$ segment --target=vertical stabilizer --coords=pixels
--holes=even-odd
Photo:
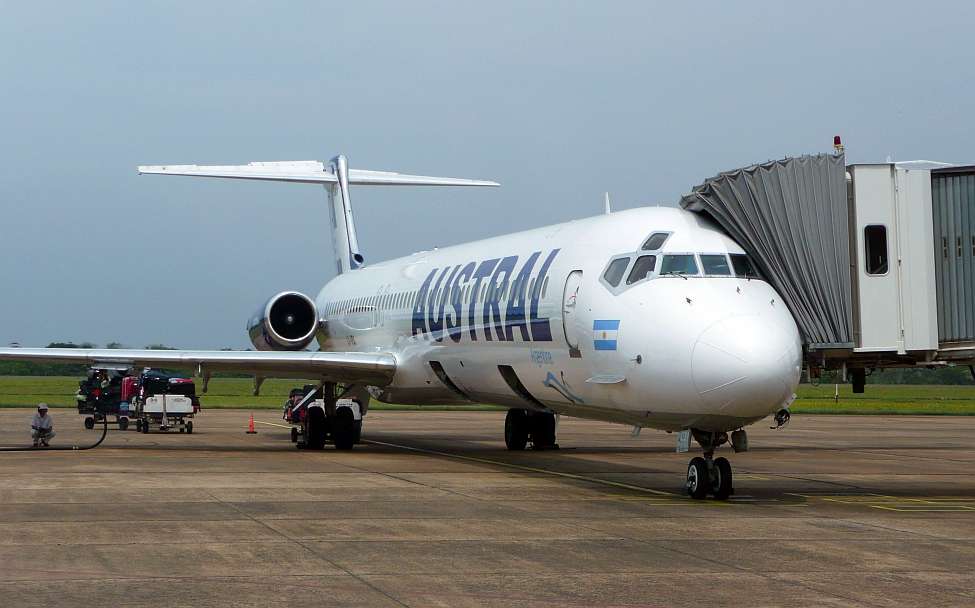
[[[336,182],[325,185],[329,201],[329,209],[332,228],[332,241],[337,270],[339,274],[360,268],[364,262],[364,258],[359,249],[351,204],[350,195],[347,158],[343,155],[338,155],[331,160],[328,167],[329,171],[337,178]]]
[[[480,186],[497,187],[498,183],[490,181],[403,174],[392,172],[364,170],[350,170],[345,155],[337,155],[326,165],[318,161],[292,161],[254,162],[244,165],[205,166],[197,165],[172,165],[138,166],[139,174],[152,174],[258,180],[299,183],[322,184],[328,195],[333,245],[338,273],[348,272],[362,267],[365,260],[358,246],[350,197],[350,185],[393,186]]]

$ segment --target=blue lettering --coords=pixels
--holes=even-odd
[[[450,271],[450,267],[445,267],[440,274],[434,287],[429,293],[427,311],[427,319],[429,327],[429,331],[438,341],[442,339],[441,334],[443,326],[443,306],[440,307],[439,316],[436,316],[436,312],[437,304],[436,299],[446,274]]]
[[[424,281],[419,290],[415,301],[412,316],[412,322],[411,335],[415,336],[418,332],[421,336],[427,333],[426,317],[424,305],[429,287],[437,269],[433,269]]]
[[[475,262],[470,262],[456,275],[451,289],[453,313],[447,315],[445,320],[449,337],[456,343],[460,342],[462,335],[461,327],[463,323],[462,308],[462,292],[461,281],[465,284],[468,282],[476,267]]]
[[[541,267],[535,285],[531,299],[530,312],[530,322],[531,334],[533,342],[547,342],[552,340],[550,321],[548,318],[538,318],[538,312],[542,289],[543,282],[555,257],[559,254],[560,249],[554,249],[549,255]]]
[[[526,318],[526,294],[531,273],[541,252],[539,251],[533,253],[525,262],[514,281],[509,298],[505,318],[505,339],[513,342],[515,328],[520,329],[522,340],[527,342],[531,340],[528,330]]]
[[[491,278],[491,282],[488,290],[489,296],[485,302],[483,313],[485,340],[492,340],[491,333],[491,319],[494,323],[495,335],[499,341],[505,341],[504,321],[500,309],[500,302],[505,291],[511,274],[518,260],[518,256],[507,256],[498,264]]]
[[[475,313],[480,287],[483,279],[489,276],[499,261],[498,257],[493,259],[483,261],[477,268],[473,276],[474,283],[469,308],[468,323],[472,342],[477,340],[475,317]]]

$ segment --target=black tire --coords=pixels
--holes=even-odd
[[[505,428],[504,433],[505,443],[508,450],[515,451],[525,450],[528,440],[528,414],[527,410],[521,409],[509,409],[505,419]]]
[[[706,498],[710,487],[708,468],[705,459],[701,457],[695,457],[690,461],[687,474],[686,489],[689,496],[698,500]]]
[[[193,432],[193,425],[192,421],[187,421],[185,424],[186,433],[188,434],[192,434]]]
[[[531,422],[531,438],[534,449],[550,449],[554,447],[556,442],[556,421],[555,414],[551,413],[540,413],[536,412],[531,414],[529,418]]]
[[[314,407],[307,409],[305,441],[305,449],[310,449],[319,450],[323,449],[326,441],[327,427],[327,423],[325,413],[321,408]]]
[[[355,421],[354,430],[354,442],[357,446],[361,441],[361,436],[362,432],[363,420],[361,419]]]
[[[143,419],[142,422],[142,431],[144,434],[148,434],[149,430],[149,423],[148,419]]]
[[[86,417],[84,420],[84,427],[89,430],[92,430],[94,427],[95,421],[93,417]]]
[[[714,460],[714,466],[713,477],[710,481],[711,489],[713,497],[717,500],[727,500],[732,493],[733,489],[733,480],[732,469],[729,461],[725,457],[720,457]]]
[[[118,429],[121,431],[126,431],[128,427],[128,418],[124,417],[122,417],[118,419]]]
[[[293,443],[297,443],[298,441],[298,430],[296,427],[292,427],[290,435],[292,444]]]
[[[355,428],[357,422],[351,409],[347,407],[337,408],[331,424],[332,440],[337,450],[352,450],[355,444],[356,433]]]

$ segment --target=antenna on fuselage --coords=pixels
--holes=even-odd
[[[610,197],[608,192],[604,192],[604,210],[605,214],[611,214],[611,212]]]

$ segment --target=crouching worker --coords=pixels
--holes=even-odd
[[[39,444],[45,447],[49,447],[49,442],[55,435],[53,428],[53,421],[51,417],[48,413],[48,405],[45,403],[40,403],[37,408],[37,412],[33,415],[31,423],[31,434],[33,441],[33,446],[37,448]]]

